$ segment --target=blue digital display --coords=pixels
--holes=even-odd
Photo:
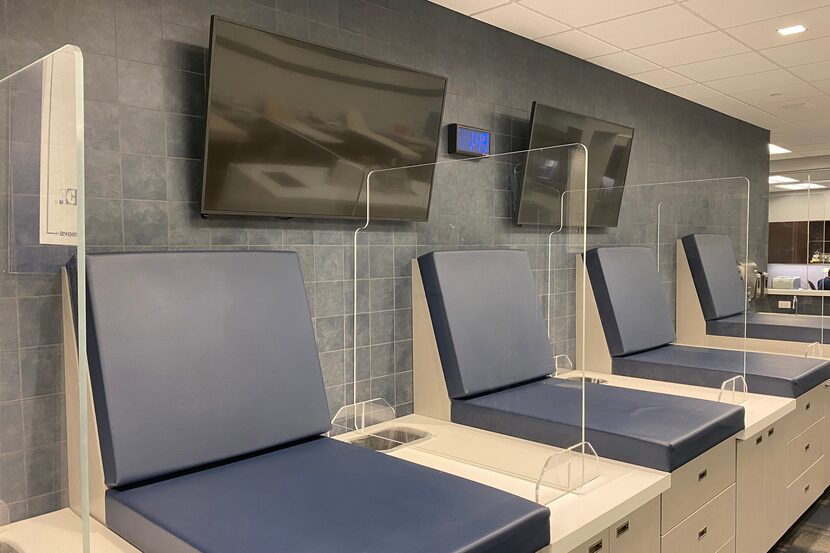
[[[458,125],[454,125],[454,136],[450,139],[451,149],[451,153],[472,156],[485,156],[490,154],[490,149],[491,133],[487,131]]]

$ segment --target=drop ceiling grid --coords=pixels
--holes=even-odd
[[[716,110],[771,130],[773,142],[793,150],[793,154],[776,158],[812,155],[819,151],[830,151],[830,0],[625,0],[593,0],[558,2],[546,0],[430,0],[436,3],[618,72]],[[782,37],[776,29],[802,23],[809,29],[806,33]]]

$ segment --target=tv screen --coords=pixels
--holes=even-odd
[[[632,128],[565,111],[534,102],[532,106],[529,150],[523,168],[516,219],[518,225],[534,224],[564,226],[617,227],[634,131]],[[574,191],[562,201],[562,195],[567,190],[577,191],[583,189],[584,154],[580,148],[568,148],[533,151],[534,149],[582,142],[588,149],[587,186],[587,215],[581,216],[585,195]]]
[[[432,163],[436,160],[446,84],[446,79],[354,54],[274,34],[214,17],[211,24],[210,61],[202,213],[293,217],[364,218],[366,213],[366,177],[372,170]],[[371,179],[370,199],[372,219],[424,221],[428,216],[434,167],[428,165],[419,168],[377,173]]]

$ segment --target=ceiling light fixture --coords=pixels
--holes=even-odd
[[[797,182],[799,183],[784,184],[780,184],[776,185],[776,188],[787,190],[804,190],[823,189],[827,188],[826,186],[821,184],[811,183]]]
[[[796,25],[779,29],[778,28],[778,33],[783,36],[787,36],[804,32],[808,29],[804,26],[799,24],[800,25]]]
[[[771,155],[782,154],[792,153],[791,150],[782,147],[774,144],[769,144],[769,152]]]
[[[774,184],[795,183],[799,181],[796,179],[780,175],[770,175],[769,178],[769,184]]]

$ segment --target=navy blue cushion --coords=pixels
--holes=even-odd
[[[231,251],[100,254],[87,256],[89,366],[107,486],[124,485],[283,444],[329,431],[329,412],[297,253]]]
[[[824,318],[820,316],[770,313],[752,312],[745,314],[740,314],[706,322],[707,334],[721,336],[739,337],[743,338],[745,333],[747,338],[789,341],[809,343],[818,342],[823,344],[830,341],[830,317]]]
[[[527,254],[520,250],[473,250],[436,252],[419,257],[419,266],[450,398],[460,398],[494,390],[543,377],[553,372],[553,359]]]
[[[586,384],[586,440],[592,444],[599,456],[665,471],[673,471],[744,428],[744,410],[739,406],[597,384]],[[581,441],[581,390],[579,386],[565,380],[552,378],[476,398],[452,401],[452,420],[459,423],[560,447],[568,447]]]
[[[682,238],[682,243],[684,248],[705,320],[714,320],[745,312],[745,290],[738,271],[736,259],[729,236],[722,234],[692,234]]]
[[[230,464],[130,489],[108,491],[106,497],[107,525],[145,553],[273,553],[277,552],[306,553],[336,552],[373,553],[462,553],[534,553],[549,544],[549,511],[546,507],[476,483],[327,438],[318,439]]]
[[[652,251],[643,247],[604,247],[586,251],[586,265],[609,351],[612,356],[625,355],[672,343],[676,338],[671,314]]]
[[[743,373],[745,360],[748,392],[783,397],[797,397],[830,378],[830,362],[797,356],[750,352],[675,345],[670,345],[648,351],[623,357],[617,357],[612,360],[612,369],[615,374],[708,387],[720,387],[724,381]]]

